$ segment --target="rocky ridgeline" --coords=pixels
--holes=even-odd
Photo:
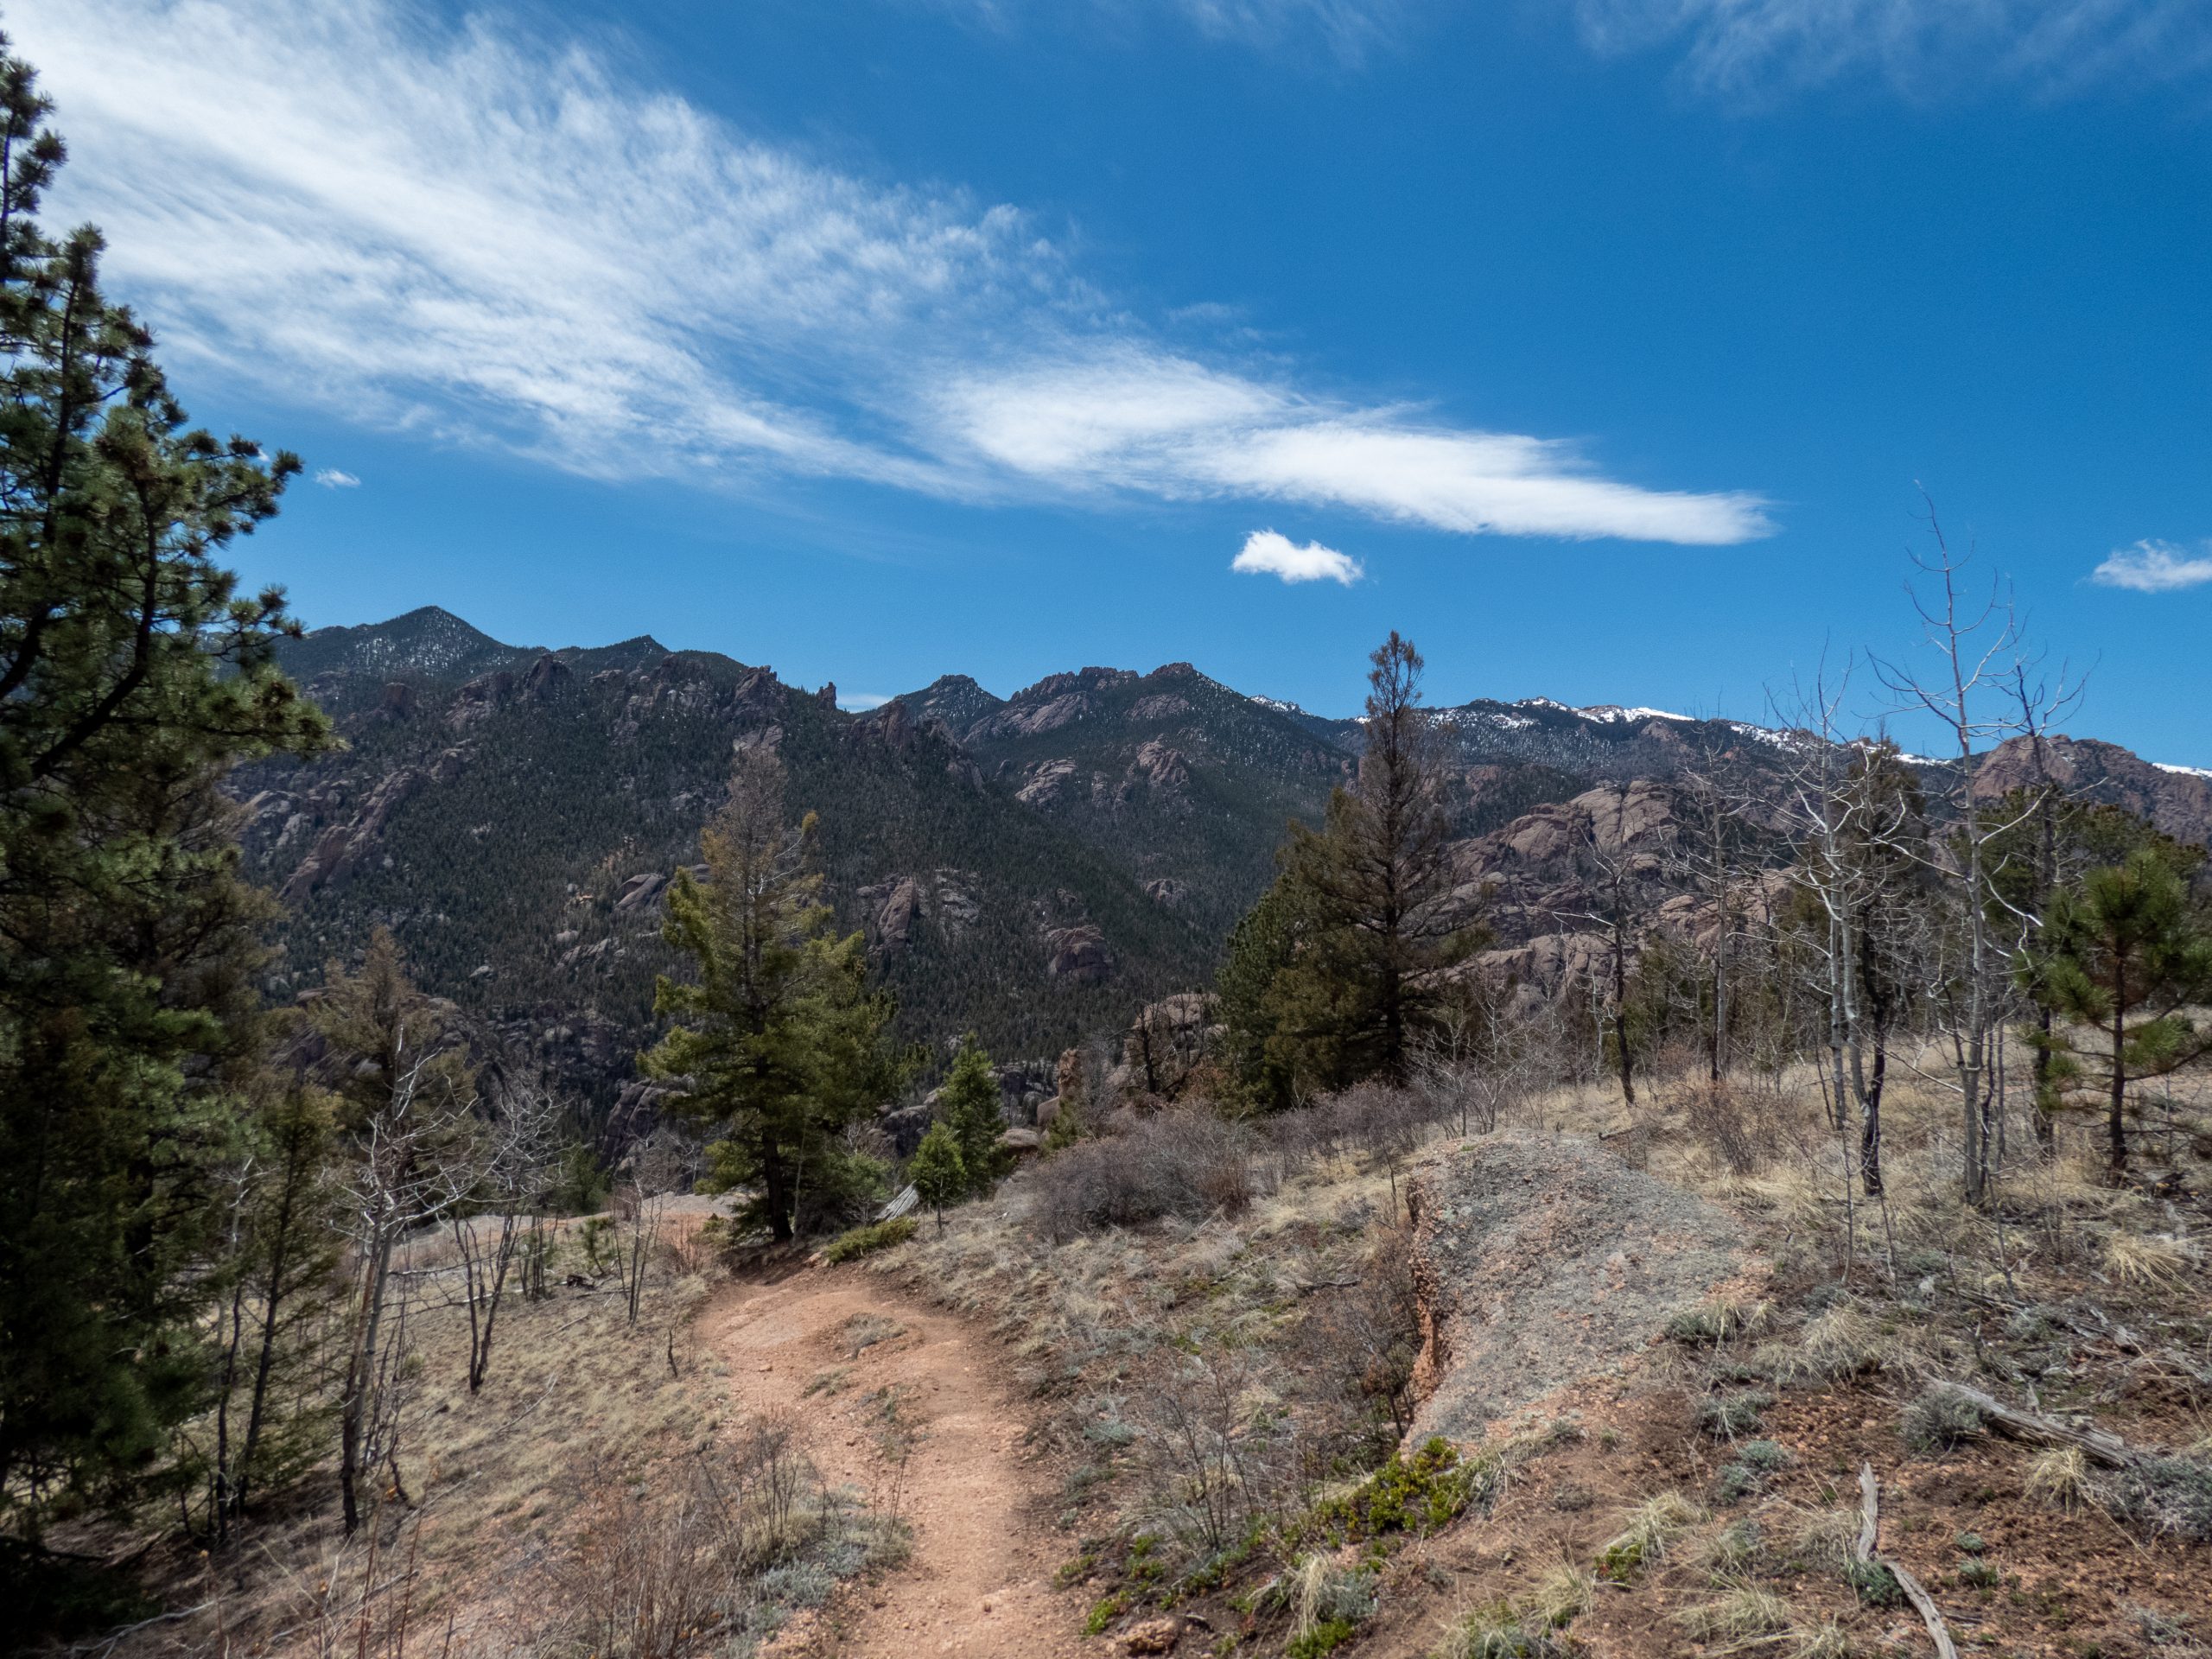
[[[639,639],[592,650],[511,647],[429,608],[375,626],[321,630],[286,647],[285,664],[335,719],[347,747],[308,766],[266,762],[238,774],[252,871],[290,907],[277,989],[305,988],[325,959],[357,950],[372,925],[393,926],[425,981],[612,1110],[629,1082],[628,1057],[647,1037],[665,888],[720,800],[733,748],[773,747],[791,769],[794,806],[818,810],[839,924],[861,931],[915,1037],[937,1043],[975,1026],[998,1055],[1056,1056],[1089,1033],[1175,1028],[1162,1053],[1199,1041],[1207,1023],[1172,995],[1208,982],[1226,932],[1270,880],[1287,818],[1314,822],[1357,764],[1359,728],[1231,690],[1186,664],[1056,674],[1001,700],[964,676],[950,676],[865,715],[840,711],[833,687],[791,688],[766,668]],[[1684,874],[1683,765],[1717,760],[1754,779],[1798,751],[1802,736],[1641,709],[1574,709],[1540,699],[1440,710],[1452,758],[1461,894],[1494,937],[1476,969],[1520,1000],[1554,998],[1609,959],[1589,868],[1592,852],[1617,863],[1638,918],[1694,941],[1713,927]],[[2152,766],[2108,743],[2054,739],[2043,764],[2071,792],[2138,811],[2187,841],[2212,837],[2212,779]],[[1985,798],[2035,780],[2035,753],[2015,742],[1990,756],[1975,783]],[[1173,1092],[1155,1061],[1141,1092]]]

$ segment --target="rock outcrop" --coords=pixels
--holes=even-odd
[[[857,896],[865,908],[865,926],[870,949],[880,957],[900,953],[913,943],[917,928],[925,918],[931,919],[946,936],[957,938],[978,919],[982,910],[973,891],[979,880],[973,873],[953,869],[940,869],[927,874],[898,876],[860,889]]]
[[[1173,995],[1142,1008],[1122,1035],[1122,1058],[1107,1080],[1112,1096],[1171,1098],[1181,1092],[1202,1062],[1219,1049],[1226,1029],[1217,1023],[1217,1001],[1209,993],[1187,992]]]
[[[1049,976],[1082,983],[1099,983],[1113,976],[1117,964],[1101,930],[1093,924],[1083,923],[1071,926],[1050,930],[1046,936],[1047,952],[1046,969]]]
[[[2118,806],[2149,820],[2162,832],[2188,844],[2212,844],[2212,773],[2149,763],[2123,747],[2100,741],[2056,736],[2044,741],[2044,771],[2069,798]],[[2012,791],[2033,788],[2039,779],[2031,739],[2014,738],[2000,745],[1984,759],[1974,779],[1973,791],[1978,800],[1996,800]]]
[[[1411,1434],[1478,1442],[1491,1426],[1573,1382],[1622,1369],[1661,1334],[1668,1318],[1745,1269],[1736,1221],[1698,1198],[1628,1166],[1592,1141],[1530,1132],[1509,1132],[1452,1146],[1417,1166],[1407,1186],[1414,1227],[1414,1268],[1424,1338],[1414,1379],[1421,1402]]]
[[[297,904],[325,884],[344,880],[359,868],[378,845],[390,817],[424,784],[424,774],[410,767],[387,775],[377,785],[358,817],[349,823],[328,826],[280,889],[280,896],[289,904]]]

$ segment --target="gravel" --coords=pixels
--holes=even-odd
[[[1592,1140],[1516,1130],[1456,1145],[1419,1165],[1408,1185],[1414,1223],[1414,1261],[1426,1338],[1414,1379],[1424,1397],[1412,1433],[1473,1442],[1491,1425],[1572,1382],[1615,1371],[1663,1331],[1668,1319],[1744,1269],[1738,1222],[1689,1193],[1629,1166]]]

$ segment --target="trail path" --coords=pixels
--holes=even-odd
[[[868,1274],[812,1268],[774,1283],[734,1286],[701,1313],[699,1337],[729,1363],[733,1392],[744,1408],[789,1412],[826,1478],[853,1485],[886,1506],[896,1485],[899,1512],[914,1531],[912,1560],[877,1584],[855,1584],[775,1645],[780,1659],[1067,1659],[1106,1653],[1105,1644],[1081,1638],[1082,1599],[1052,1588],[1051,1577],[1070,1545],[1052,1524],[1059,1484],[1052,1470],[1023,1443],[1025,1429],[1004,1352],[954,1318],[908,1300]],[[896,1420],[914,1435],[902,1471],[884,1451],[886,1389],[896,1402]],[[856,1339],[887,1323],[899,1331],[854,1351]],[[844,1370],[833,1389],[819,1380]]]

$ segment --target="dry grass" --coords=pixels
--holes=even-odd
[[[1857,1650],[1849,1635],[1834,1618],[1826,1618],[1812,1625],[1794,1627],[1789,1634],[1789,1645],[1788,1650],[1790,1659],[1848,1659]]]
[[[2201,1253],[2192,1242],[2170,1234],[2115,1232],[2105,1242],[2104,1260],[2107,1269],[2122,1283],[2133,1286],[2164,1288],[2181,1283],[2201,1260]]]
[[[1788,1601],[1767,1588],[1746,1579],[1725,1584],[1718,1595],[1681,1610],[1672,1616],[1694,1641],[1719,1644],[1720,1651],[1735,1651],[1789,1630],[1795,1616]]]
[[[1833,1382],[1878,1368],[1894,1350],[1891,1338],[1860,1306],[1840,1303],[1813,1316],[1790,1338],[1761,1345],[1755,1356],[1761,1369],[1786,1387]]]
[[[2046,1507],[2069,1512],[2084,1509],[2093,1501],[2093,1482],[2088,1459],[2081,1449],[2075,1446],[2053,1447],[2038,1454],[2031,1464],[2024,1487],[2027,1497]]]
[[[1596,1598],[1598,1580],[1594,1573],[1577,1561],[1565,1560],[1548,1571],[1532,1589],[1527,1600],[1530,1611],[1545,1624],[1554,1628],[1563,1627],[1590,1611]]]
[[[1853,1508],[1800,1508],[1792,1515],[1789,1532],[1795,1548],[1808,1563],[1839,1573],[1853,1560],[1861,1523],[1859,1512]]]
[[[1610,1580],[1624,1582],[1659,1564],[1682,1534],[1705,1518],[1705,1511],[1682,1494],[1669,1489],[1642,1500],[1624,1516],[1620,1531],[1605,1544],[1599,1558],[1599,1570]]]
[[[564,1287],[537,1304],[512,1294],[500,1310],[498,1343],[484,1389],[473,1396],[467,1389],[467,1321],[444,1276],[451,1243],[427,1237],[409,1255],[406,1379],[394,1481],[386,1474],[367,1526],[347,1540],[336,1524],[334,1477],[327,1468],[311,1472],[295,1494],[252,1521],[217,1596],[200,1615],[151,1627],[117,1645],[117,1656],[213,1652],[218,1627],[233,1651],[372,1653],[445,1649],[454,1656],[510,1652],[550,1592],[551,1566],[583,1535],[605,1494],[670,1468],[733,1428],[721,1368],[694,1339],[690,1322],[709,1291],[704,1278],[677,1275],[672,1256],[657,1262],[635,1326],[613,1281],[582,1290]],[[190,1606],[207,1599],[182,1580],[166,1592],[172,1604]],[[582,1264],[563,1256],[554,1276]]]

